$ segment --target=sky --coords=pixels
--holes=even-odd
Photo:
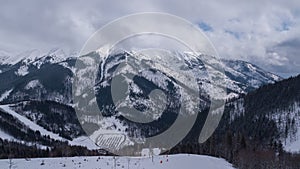
[[[68,53],[76,51],[80,51],[84,44],[92,34],[106,24],[120,17],[140,12],[160,12],[172,14],[183,18],[198,26],[207,36],[213,44],[222,58],[244,60],[255,64],[269,71],[280,75],[286,77],[300,73],[300,2],[297,0],[279,1],[275,0],[271,1],[257,0],[248,1],[228,0],[224,1],[212,0],[207,1],[197,0],[186,1],[172,0],[111,0],[69,1],[65,0],[55,1],[44,1],[38,0],[16,1],[0,0],[0,53],[18,53],[29,50],[36,49],[43,51],[47,51],[58,47],[64,49]]]

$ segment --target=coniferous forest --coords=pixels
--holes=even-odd
[[[290,169],[300,168],[300,154],[296,153],[289,153],[284,150],[284,143],[288,137],[294,133],[296,117],[288,118],[290,116],[285,115],[286,119],[271,119],[272,115],[277,113],[281,114],[299,111],[299,109],[293,109],[293,105],[300,103],[300,75],[281,81],[263,86],[258,89],[240,97],[227,100],[224,114],[217,129],[211,137],[204,143],[200,144],[197,140],[203,124],[203,116],[199,116],[193,128],[183,141],[165,154],[171,154],[186,153],[207,155],[224,158],[233,164],[238,168],[242,169],[259,168],[264,169],[268,168],[272,169],[281,168]],[[0,139],[0,158],[23,158],[46,157],[84,156],[103,155],[108,155],[109,153],[103,150],[99,151],[86,149],[85,147],[68,145],[68,143],[59,141],[52,139],[48,136],[42,136],[39,131],[33,131],[11,115],[5,112],[0,110],[0,126],[2,130],[20,140],[26,141],[26,145],[23,141],[15,142]],[[38,116],[42,116],[36,123],[67,139],[72,139],[73,135],[78,136],[84,133],[76,119],[73,108],[51,101],[33,101],[28,104],[21,104],[13,108],[17,111],[26,110],[35,110]],[[60,131],[58,125],[64,125],[68,122],[72,124],[69,131]],[[282,121],[283,128],[278,127],[277,123]],[[22,114],[26,117],[34,119],[34,117],[27,114]],[[49,146],[44,149],[41,145]],[[68,134],[69,132],[74,135]],[[300,114],[300,112],[295,113]]]

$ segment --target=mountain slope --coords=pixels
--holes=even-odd
[[[85,134],[79,124],[74,111],[69,105],[72,104],[71,85],[72,85],[75,61],[74,57],[67,57],[62,50],[54,50],[45,55],[36,55],[34,51],[23,54],[19,62],[7,64],[5,70],[0,74],[0,78],[5,80],[0,85],[0,103],[4,104],[13,103],[13,109],[23,116],[52,132],[70,140],[75,139]],[[256,66],[246,62],[240,61],[230,61],[226,60],[223,66],[226,74],[225,83],[219,82],[221,86],[228,87],[228,98],[235,97],[242,93],[246,93],[266,83],[273,83],[281,78],[277,76],[264,71]],[[100,70],[107,72],[102,76],[107,76],[113,68],[115,64],[120,64],[118,58],[130,57],[134,57],[135,53],[131,52],[121,52],[111,56],[105,64],[107,70]],[[150,71],[139,78],[134,78],[139,87],[141,85],[152,86],[147,82],[147,78],[153,78],[155,74],[155,79],[162,81],[167,77],[162,74],[160,75]],[[198,57],[191,56],[187,53],[170,53],[178,57],[187,58],[191,57],[197,59],[185,60],[191,68],[203,67],[204,65],[201,59],[202,56]],[[201,82],[205,86],[210,86],[205,73],[198,75]],[[215,61],[213,57],[211,60],[206,60],[208,66],[213,65]],[[137,109],[143,107],[141,103],[136,102]],[[170,121],[174,117],[168,116],[163,116]],[[101,106],[102,101],[98,102]],[[98,52],[92,54],[98,55]],[[61,120],[52,120],[54,119],[63,119]],[[162,124],[167,127],[166,123]],[[27,69],[23,69],[24,65]],[[209,91],[209,87],[205,90]]]
[[[248,62],[243,61],[239,60],[227,60],[223,59],[222,61],[226,66],[224,67],[225,71],[225,74],[233,80],[237,82],[242,82],[238,85],[240,85],[240,87],[244,89],[244,91],[248,92],[257,88],[265,84],[277,82],[276,81],[282,80],[282,78],[278,76],[264,70],[259,67]]]
[[[0,85],[0,102],[8,103],[21,101],[24,100],[51,100],[66,104],[71,104],[71,87],[73,74],[75,71],[74,65],[76,60],[73,55],[66,55],[61,49],[55,49],[41,55],[37,50],[25,52],[14,57],[10,56],[5,58],[4,61],[0,62],[0,79],[6,79]],[[281,79],[280,77],[265,71],[252,64],[242,61],[226,60],[222,60],[225,73],[225,82],[219,83],[228,89],[228,96],[229,98],[237,96],[242,93],[246,93],[264,84],[273,83]],[[193,67],[199,66],[203,66],[202,60],[192,60],[189,64]],[[174,53],[174,55],[181,55],[186,58],[189,57],[187,53]],[[205,84],[206,82],[207,75],[200,74],[198,78],[203,78]]]
[[[186,138],[175,147],[169,153],[190,153],[205,154],[223,157],[241,168],[246,168],[250,166],[257,168],[263,168],[268,165],[274,168],[284,165],[288,168],[299,168],[299,163],[294,161],[299,157],[289,154],[283,151],[299,152],[300,120],[299,104],[300,100],[300,76],[276,82],[281,78],[265,71],[254,65],[241,61],[223,61],[226,76],[224,86],[228,88],[228,95],[225,112],[219,126],[212,137],[202,145],[198,143],[199,134],[208,111],[204,109],[198,117],[195,125]],[[45,135],[44,129],[70,144],[86,146],[92,142],[87,143],[86,138],[74,111],[72,101],[70,88],[73,78],[75,59],[71,58],[57,62],[51,62],[51,56],[47,56],[45,60],[36,60],[28,62],[22,62],[12,65],[5,65],[0,77],[7,80],[0,84],[1,98],[0,103],[10,105],[2,105],[5,109],[0,110],[0,135],[4,138],[22,140],[26,145],[36,143],[40,149],[47,147],[55,149],[58,145]],[[167,89],[163,81],[173,80],[169,77],[155,69],[132,79],[136,86],[131,86],[132,93],[131,97],[144,96],[135,92],[143,90],[147,93],[153,88],[161,88],[169,91],[171,85]],[[104,67],[99,73],[106,77],[105,81],[99,81],[98,85],[109,86],[109,76],[112,70],[124,56],[133,57],[134,53],[122,52],[111,56],[111,60],[106,60]],[[203,63],[198,59],[189,61],[189,66],[202,68]],[[164,128],[168,126],[175,116],[164,116],[167,120],[162,122]],[[204,76],[199,76],[203,83],[210,84]],[[137,102],[136,107],[142,110],[144,105]],[[132,124],[132,130],[137,131],[139,126]],[[29,69],[19,69],[25,64]],[[145,130],[146,136],[154,134]],[[39,126],[32,129],[31,125]],[[107,96],[111,90],[106,90]],[[63,146],[59,149],[68,149]],[[103,104],[103,99],[98,102]],[[214,59],[206,62],[214,62]],[[186,56],[180,52],[179,55]],[[4,141],[0,139],[0,143]]]
[[[283,144],[285,150],[293,152],[297,152],[300,151],[299,141],[300,139],[300,74],[299,76],[291,78],[271,84],[260,87],[260,88],[249,93],[246,96],[228,103],[228,110],[230,115],[231,127],[234,130],[241,130],[246,135],[253,138],[256,138],[262,141],[269,143],[273,140],[277,140]]]

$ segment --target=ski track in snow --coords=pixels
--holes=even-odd
[[[8,97],[13,90],[14,89],[10,89],[10,90],[4,92],[0,97],[0,101],[2,101]]]
[[[177,155],[164,156],[144,157],[95,157],[76,157],[50,158],[22,159],[12,159],[13,168],[20,169],[57,169],[61,168],[68,169],[76,169],[80,168],[87,169],[147,169],[182,169],[186,168],[189,169],[234,169],[231,164],[224,160],[224,159],[201,155],[196,155],[181,154]],[[9,164],[9,160],[0,160],[0,169],[8,168]]]
[[[0,108],[2,109],[6,112],[10,114],[22,122],[27,126],[34,131],[38,130],[39,131],[41,132],[41,135],[48,135],[52,138],[56,140],[66,140],[64,139],[57,134],[55,134],[47,130],[33,122],[27,118],[19,114],[14,111],[7,105],[1,105]]]
[[[3,139],[10,140],[14,140],[14,137],[13,137],[1,130],[0,131],[0,138]]]
[[[10,114],[22,122],[27,126],[34,131],[38,130],[39,132],[40,130],[41,135],[49,135],[51,139],[52,138],[56,140],[65,141],[69,141],[67,142],[71,145],[75,145],[84,146],[88,148],[89,149],[96,149],[100,148],[96,146],[88,137],[84,136],[83,136],[73,139],[73,141],[68,140],[59,136],[59,135],[47,130],[44,128],[38,125],[29,119],[23,116],[12,110],[9,106],[10,105],[1,105],[0,108],[1,109],[5,112],[9,113]],[[5,133],[0,131],[0,137],[4,139],[9,135]],[[10,139],[12,138],[8,138],[6,139]]]

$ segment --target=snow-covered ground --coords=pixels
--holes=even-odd
[[[282,131],[285,131],[287,126],[288,126],[289,131],[287,137],[282,136],[281,142],[282,140],[284,150],[288,152],[296,153],[300,153],[300,103],[298,102],[294,102],[296,103],[291,104],[291,106],[285,110],[279,110],[273,114],[271,118],[275,120],[277,125]],[[285,134],[284,132],[282,133]]]
[[[11,90],[5,91],[2,95],[1,93],[0,100],[1,101],[2,101],[8,97],[13,90],[12,88]]]
[[[100,148],[96,146],[95,143],[86,136],[82,136],[74,139],[71,141],[61,137],[59,135],[47,130],[41,126],[40,126],[34,122],[24,116],[21,115],[16,112],[9,107],[11,105],[0,105],[0,109],[8,113],[13,116],[19,120],[27,126],[34,131],[38,130],[41,134],[42,135],[51,136],[49,137],[55,140],[66,141],[71,145],[78,145],[87,147],[89,149],[97,149]],[[0,131],[0,138],[5,139],[12,140],[16,140],[8,134],[2,131]]]
[[[39,131],[40,131],[42,135],[49,135],[51,139],[52,138],[56,140],[63,140],[64,142],[64,139],[57,134],[51,133],[53,132],[48,131],[42,127],[33,122],[27,118],[17,113],[10,108],[9,105],[1,105],[0,108],[1,109],[10,114],[22,122],[26,125],[31,129],[34,131],[38,130]]]
[[[284,146],[284,150],[290,152],[295,153],[299,153],[300,151],[300,103],[295,103],[292,107],[292,111],[288,113],[288,116],[286,117],[290,117],[290,118],[295,120],[295,126],[293,126],[294,131],[290,132],[286,140],[283,140]]]
[[[0,129],[0,138],[3,139],[10,140],[15,139],[13,137],[8,134],[4,132]]]
[[[234,169],[231,164],[223,159],[207,156],[180,154],[181,155],[161,156],[149,157],[138,158],[138,157],[99,157],[81,157],[59,158],[49,158],[23,159],[13,159],[10,164],[9,159],[0,160],[0,168],[2,169],[9,168],[9,165],[12,164],[12,168],[19,169],[61,169],[59,168],[68,169],[77,169],[81,168],[86,169],[186,169]]]

